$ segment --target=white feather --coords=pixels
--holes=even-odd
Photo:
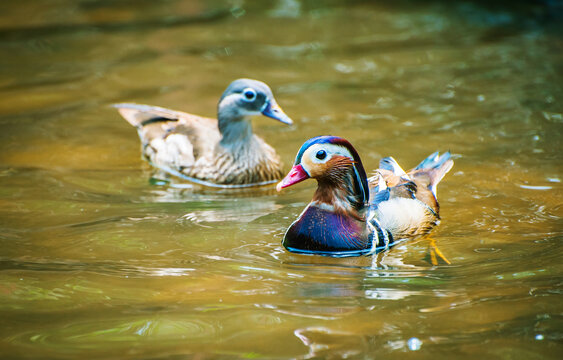
[[[382,227],[394,234],[403,233],[418,227],[427,221],[428,215],[428,208],[418,200],[414,199],[400,198],[382,202],[378,204],[377,213],[377,218]]]
[[[388,163],[390,163],[393,169],[393,173],[398,176],[405,176],[408,178],[408,176],[406,176],[406,172],[404,171],[398,163],[393,157],[388,157],[392,160]]]
[[[193,150],[193,146],[186,137],[181,134],[172,134],[164,138],[156,138],[152,140],[150,145],[155,149],[156,154],[155,159],[151,159],[157,164],[172,164],[177,167],[182,166],[190,166],[194,164]]]
[[[378,184],[378,191],[382,191],[387,189],[387,185],[384,179],[381,175],[379,175]]]

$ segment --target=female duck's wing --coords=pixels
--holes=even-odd
[[[136,127],[142,144],[143,156],[154,165],[163,168],[182,172],[184,169],[193,167],[199,160],[211,157],[215,146],[220,141],[220,136],[217,126],[217,120],[155,106],[125,103],[114,105],[122,116],[132,125]]]

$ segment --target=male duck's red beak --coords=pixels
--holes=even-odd
[[[300,182],[309,178],[310,177],[304,169],[301,164],[298,164],[293,166],[289,173],[277,184],[276,188],[278,192],[285,188]]]

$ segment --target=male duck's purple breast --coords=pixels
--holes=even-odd
[[[310,206],[288,230],[282,243],[289,251],[315,254],[357,251],[361,253],[368,252],[373,248],[372,235],[367,230],[366,223],[344,214],[335,213],[312,206]]]

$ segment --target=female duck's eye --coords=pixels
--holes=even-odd
[[[325,150],[319,150],[316,154],[316,158],[320,160],[322,160],[326,158],[327,154]]]
[[[255,90],[250,88],[248,88],[243,91],[243,99],[247,101],[251,101],[255,100],[257,95]]]

